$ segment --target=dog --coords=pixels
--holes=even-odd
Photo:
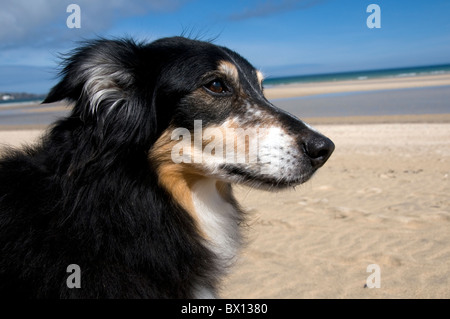
[[[73,105],[69,115],[55,122],[36,145],[4,150],[0,163],[0,297],[9,298],[218,298],[220,279],[233,263],[242,242],[240,227],[246,217],[233,195],[231,184],[242,184],[261,189],[278,190],[304,183],[327,161],[334,149],[333,142],[294,116],[276,107],[263,96],[263,74],[233,50],[208,42],[180,37],[170,37],[147,43],[139,43],[130,39],[101,39],[85,42],[64,60],[59,82],[52,88],[43,103],[65,100]],[[68,269],[74,265],[79,268],[78,277]],[[77,287],[69,284],[72,279],[79,282]]]

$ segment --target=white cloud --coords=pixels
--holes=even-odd
[[[139,0],[135,1],[125,0],[35,0],[8,0],[2,4],[0,10],[0,48],[10,48],[24,45],[35,46],[67,40],[95,33],[99,34],[111,27],[117,19],[137,15],[145,14],[149,12],[166,12],[178,9],[186,0]],[[66,12],[67,6],[72,3],[78,4],[81,9],[82,28],[75,30],[66,27],[66,19],[71,14]]]

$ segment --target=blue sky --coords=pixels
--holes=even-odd
[[[0,5],[0,91],[46,93],[55,81],[59,53],[67,52],[75,46],[77,40],[94,38],[98,36],[109,37],[131,36],[141,40],[151,41],[161,37],[188,34],[206,39],[215,38],[215,43],[233,48],[269,76],[327,73],[348,71],[450,63],[450,0],[418,0],[273,0],[253,1],[125,0],[1,0]],[[81,9],[81,29],[69,29],[66,24],[67,14],[66,9],[70,3],[77,3]],[[381,29],[369,29],[366,24],[367,14],[366,9],[373,2],[381,7]]]

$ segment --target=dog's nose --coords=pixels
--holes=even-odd
[[[309,137],[303,144],[303,146],[305,153],[309,158],[314,169],[317,169],[325,164],[325,163],[334,151],[335,147],[334,143],[328,138],[319,134],[315,133]]]

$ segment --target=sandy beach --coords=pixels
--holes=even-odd
[[[450,298],[450,124],[405,124],[317,125],[318,129],[336,142],[336,150],[327,164],[307,183],[294,190],[274,194],[241,188],[237,192],[240,200],[247,209],[249,226],[246,231],[249,241],[235,269],[231,272],[223,291],[223,297],[254,298]],[[366,271],[369,264],[378,264],[381,270],[381,288],[364,288],[368,275]]]
[[[234,188],[237,198],[247,212],[247,225],[244,229],[247,243],[223,285],[220,297],[227,298],[450,298],[450,114],[405,114],[385,116],[323,117],[305,119],[335,142],[336,150],[324,167],[308,182],[292,190],[273,193],[240,187]],[[415,78],[356,81],[331,83],[292,85],[266,89],[268,98],[279,98],[329,93],[380,90],[450,85],[450,74]],[[30,129],[0,126],[0,144],[17,146],[35,141],[43,132],[44,126]],[[380,288],[368,288],[365,280],[372,274],[366,271],[370,264],[378,264],[380,271]]]

